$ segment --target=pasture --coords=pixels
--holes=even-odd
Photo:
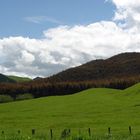
[[[0,104],[0,132],[4,131],[4,134],[10,135],[18,132],[18,129],[24,135],[31,135],[31,130],[35,129],[37,135],[46,135],[50,136],[50,129],[52,129],[54,137],[60,136],[61,132],[66,128],[71,130],[72,135],[82,134],[83,135],[88,135],[88,128],[91,128],[91,135],[104,135],[108,134],[108,129],[110,126],[112,135],[129,135],[128,127],[131,126],[132,128],[132,134],[140,135],[140,84],[133,85],[134,86],[124,90],[120,90],[112,89],[101,88],[89,89],[72,95],[58,96],[53,96],[35,99],[22,101],[12,102],[10,103]]]

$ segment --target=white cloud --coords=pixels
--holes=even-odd
[[[29,17],[25,17],[23,18],[25,21],[34,23],[39,24],[43,22],[50,22],[56,24],[64,24],[62,22],[53,18],[45,16],[31,16]]]
[[[116,6],[117,9],[115,15],[114,20],[120,20],[124,21],[126,27],[129,28],[134,28],[134,27],[139,29],[140,25],[140,0],[112,0],[112,1]]]
[[[140,16],[138,11],[140,11],[140,4],[139,0],[111,0],[116,6],[117,8],[114,19],[118,21],[103,21],[95,23],[90,24],[85,26],[81,25],[76,25],[71,27],[69,26],[61,26],[44,31],[44,38],[40,39],[33,39],[21,37],[12,37],[0,39],[0,72],[8,74],[15,74],[29,76],[33,77],[36,76],[48,76],[63,70],[67,68],[79,65],[91,60],[102,58],[106,58],[111,56],[122,52],[126,52],[135,51],[140,52],[140,32],[139,27]]]

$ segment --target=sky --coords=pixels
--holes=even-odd
[[[62,25],[66,25],[70,26],[75,25],[84,25],[88,24],[102,20],[107,20],[112,18],[113,14],[113,10],[115,7],[110,3],[104,2],[104,0],[11,0],[13,1],[5,0],[0,0],[0,18],[1,16],[0,28],[1,32],[0,33],[0,37],[19,36],[21,36],[33,38],[38,38],[42,37],[42,31]],[[10,22],[10,27],[9,25]]]
[[[0,73],[11,75],[26,76],[34,78],[38,76],[45,77],[52,75],[68,68],[77,66],[92,60],[99,59],[104,59],[123,52],[140,52],[140,0],[69,0],[11,0],[13,1],[5,0],[0,0]]]

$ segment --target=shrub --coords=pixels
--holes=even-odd
[[[33,99],[34,98],[32,94],[26,93],[25,94],[21,94],[16,97],[16,100],[22,100]]]
[[[0,103],[4,103],[13,101],[14,100],[11,96],[7,95],[0,95]]]

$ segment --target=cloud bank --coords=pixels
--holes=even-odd
[[[33,39],[21,37],[12,37],[0,39],[0,72],[7,74],[15,74],[17,75],[34,77],[38,76],[42,76],[46,77],[73,66],[77,66],[91,60],[109,57],[119,53],[126,52],[140,52],[140,1],[138,0],[111,0],[116,6],[116,11],[112,21],[103,21],[95,23],[90,24],[85,26],[81,25],[76,25],[71,27],[69,26],[61,26],[47,30],[43,32],[45,38],[39,39]]]

